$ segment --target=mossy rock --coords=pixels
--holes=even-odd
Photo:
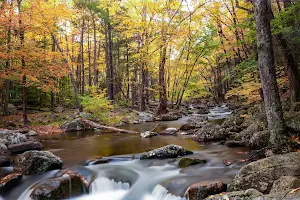
[[[193,158],[181,158],[178,163],[178,167],[183,168],[189,167],[189,166],[193,165],[206,163],[206,160],[199,159]]]

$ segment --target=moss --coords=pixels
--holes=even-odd
[[[193,158],[181,158],[178,163],[178,167],[183,168],[189,167],[189,166],[193,165],[206,163],[206,160],[199,159]]]

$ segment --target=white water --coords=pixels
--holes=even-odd
[[[128,169],[132,170],[138,174],[137,180],[130,186],[130,184],[125,182],[117,181],[104,177],[97,177],[91,185],[90,188],[90,194],[77,198],[72,200],[97,200],[101,199],[118,200],[186,200],[186,198],[179,197],[174,195],[170,194],[167,189],[160,185],[161,182],[169,180],[172,178],[179,176],[179,170],[174,167],[170,165],[146,167],[135,161],[131,161],[129,162],[122,162],[121,167],[112,165],[109,169],[116,167],[117,170],[122,173],[122,167],[124,167],[124,171],[128,170]],[[100,166],[92,166],[91,169],[95,171],[101,171],[100,175],[106,174],[102,172],[106,170],[105,165]]]

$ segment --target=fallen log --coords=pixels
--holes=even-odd
[[[120,133],[139,134],[141,133],[139,132],[133,131],[109,126],[101,125],[99,124],[84,118],[78,118],[70,122],[67,122],[61,125],[60,128],[65,131],[67,132],[78,131],[92,130],[97,129],[106,130]]]

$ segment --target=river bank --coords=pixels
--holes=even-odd
[[[44,149],[53,153],[59,157],[54,161],[63,164],[55,165],[57,170],[63,167],[63,171],[52,171],[53,167],[45,168],[43,175],[34,176],[21,173],[15,169],[19,162],[14,159],[14,167],[7,167],[1,168],[2,176],[13,173],[13,177],[1,178],[3,188],[12,188],[6,184],[14,180],[13,191],[20,191],[16,194],[22,194],[27,198],[32,194],[32,190],[26,189],[31,187],[38,188],[46,181],[58,181],[63,188],[64,182],[60,177],[65,171],[72,170],[67,176],[72,177],[81,177],[79,184],[89,182],[84,191],[70,195],[69,189],[64,188],[68,192],[63,194],[67,198],[90,193],[82,199],[104,198],[107,194],[109,199],[132,199],[137,194],[154,199],[160,199],[169,195],[171,199],[203,199],[210,195],[227,191],[226,195],[231,199],[245,197],[245,199],[255,197],[260,198],[271,191],[275,191],[273,184],[282,184],[278,179],[288,179],[289,187],[285,189],[291,190],[297,186],[298,177],[297,170],[300,165],[296,162],[290,163],[291,158],[297,157],[298,154],[287,154],[278,159],[286,164],[278,170],[276,159],[262,158],[269,156],[267,147],[268,136],[265,116],[261,105],[257,105],[248,109],[241,107],[230,111],[226,106],[211,108],[207,114],[198,114],[199,110],[193,105],[187,108],[192,111],[191,116],[178,119],[180,120],[162,122],[155,131],[158,135],[148,138],[144,138],[137,134],[109,133],[99,130],[81,130],[74,132],[68,132],[35,136],[31,135],[27,139],[40,141]],[[179,145],[195,153],[187,156],[177,155],[173,158],[140,160],[139,155],[144,152],[171,144]],[[127,124],[117,127],[120,128],[142,132],[153,129],[158,122],[139,122],[139,124]],[[205,163],[193,165],[183,169],[177,168],[182,156],[186,158],[198,159],[206,161]],[[152,176],[155,181],[150,188],[148,182],[142,181],[144,189],[136,189],[140,179],[144,180],[148,172],[155,168],[159,169]],[[6,192],[5,197],[9,199],[25,198]],[[124,173],[113,175],[111,169],[115,168],[125,170]],[[289,130],[297,130],[296,122],[292,123],[288,121]],[[159,170],[171,175],[161,180]],[[129,171],[134,174],[130,179],[122,177]],[[177,131],[170,134],[161,134],[170,128]],[[55,194],[56,189],[50,188],[48,194]],[[102,185],[108,185],[106,191],[98,188]],[[220,187],[214,192],[209,191],[211,187]],[[251,167],[246,166],[255,165],[255,172],[251,172]],[[265,172],[264,167],[259,167],[267,165],[270,170]],[[235,191],[246,190],[252,188],[253,190],[231,193]],[[277,173],[276,178],[269,176],[273,173]],[[259,183],[266,186],[255,187]],[[224,189],[223,185],[228,185],[228,190]],[[248,153],[249,146],[253,150]],[[238,173],[238,169],[245,165],[242,169]],[[45,159],[51,165],[52,161]],[[292,176],[292,178],[283,178],[286,176]],[[248,176],[255,178],[249,180]],[[86,177],[85,171],[89,171]],[[291,135],[296,132],[291,131]]]

